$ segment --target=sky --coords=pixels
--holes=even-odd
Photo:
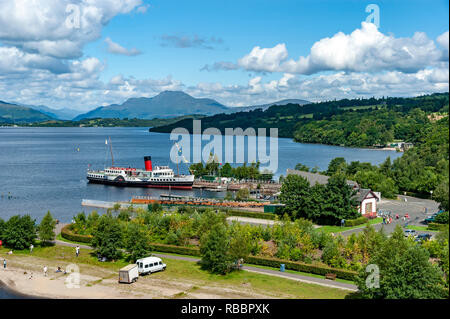
[[[449,1],[434,0],[346,1],[300,0],[191,0],[0,0],[0,100],[4,101],[85,111],[99,106],[122,102],[133,97],[152,97],[165,90],[181,90],[195,97],[208,97],[228,106],[242,106],[263,104],[289,98],[297,98],[311,101],[378,96],[414,96],[449,90]]]

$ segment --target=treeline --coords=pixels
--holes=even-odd
[[[151,127],[155,126],[166,125],[179,121],[183,119],[199,119],[204,116],[198,115],[187,115],[174,118],[165,119],[161,119],[157,118],[153,119],[123,118],[125,119],[115,118],[95,118],[83,119],[78,121],[64,120],[50,120],[46,121],[27,124],[27,126],[38,127],[77,127],[81,126],[86,127]]]
[[[36,220],[32,219],[29,215],[20,216],[20,215],[13,216],[6,222],[0,218],[0,239],[4,246],[13,249],[21,250],[29,248],[31,244],[35,244],[38,237],[39,239],[44,245],[49,244],[55,239],[55,235],[54,230],[56,222],[53,218],[50,212],[47,212],[40,224],[36,224]]]
[[[327,171],[321,173],[331,176],[338,173],[345,175],[347,179],[355,181],[363,188],[369,188],[375,191],[381,192],[383,197],[390,198],[395,198],[398,193],[409,192],[420,196],[431,197],[440,203],[444,210],[449,210],[448,198],[449,194],[449,118],[446,117],[438,121],[428,123],[413,133],[415,143],[413,148],[407,150],[403,155],[392,162],[389,156],[380,166],[355,161],[347,164],[344,158],[336,158],[330,161]],[[318,171],[299,163],[295,169],[307,171]]]
[[[319,225],[339,225],[342,219],[349,220],[361,217],[357,210],[357,204],[354,199],[355,191],[348,185],[344,175],[334,174],[328,181],[326,185],[318,184],[310,185],[306,178],[296,175],[290,175],[283,180],[283,184],[281,188],[280,201],[286,205],[280,213],[287,214],[290,218],[295,219],[303,218],[310,220]]]
[[[239,112],[231,114],[220,114],[202,118],[202,128],[214,127],[219,129],[224,134],[226,128],[278,128],[279,137],[296,137],[297,141],[327,144],[361,146],[370,146],[387,141],[391,138],[409,138],[409,134],[418,127],[407,125],[411,117],[419,126],[425,119],[413,109],[418,109],[428,114],[435,112],[448,112],[448,93],[437,93],[430,95],[412,98],[395,98],[345,99],[337,101],[331,101],[301,105],[291,104],[279,106],[273,106],[264,111],[259,109],[248,112]],[[183,120],[172,124],[153,128],[149,131],[170,133],[174,128],[181,127],[186,128],[192,133],[192,120]],[[304,127],[309,124],[308,129],[315,128],[315,135],[309,136]],[[345,128],[345,133],[332,129],[335,124],[341,128]],[[364,120],[364,125],[358,125],[358,120]],[[338,138],[334,139],[332,135],[338,132]],[[350,145],[347,140],[353,132]],[[317,125],[311,124],[318,121],[324,121]],[[360,128],[365,132],[360,134]],[[370,121],[376,121],[375,125]]]
[[[216,176],[234,178],[241,180],[243,179],[266,180],[271,180],[273,176],[273,172],[265,171],[260,172],[260,162],[252,163],[248,166],[246,162],[241,166],[236,167],[232,167],[228,162],[223,165],[215,161],[211,161],[203,165],[203,163],[197,163],[190,165],[189,169],[191,173],[195,175],[195,178],[209,175],[210,176]]]

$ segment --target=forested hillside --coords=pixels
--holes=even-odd
[[[212,127],[219,128],[223,134],[226,128],[233,128],[240,127],[244,129],[249,127],[258,128],[278,128],[280,137],[287,137],[294,138],[298,142],[315,143],[361,147],[369,147],[386,144],[396,139],[415,143],[415,132],[420,131],[424,125],[430,122],[428,115],[437,112],[448,112],[448,93],[439,93],[415,98],[348,99],[301,105],[291,104],[271,107],[265,111],[259,109],[249,112],[242,112],[231,114],[220,114],[202,118],[202,128]],[[184,120],[169,125],[152,128],[151,131],[158,132],[170,132],[177,127],[183,127],[192,132],[192,120]]]

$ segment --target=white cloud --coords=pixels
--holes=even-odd
[[[261,48],[258,46],[252,49],[252,51],[238,61],[238,65],[249,71],[259,71],[272,72],[280,70],[280,63],[285,60],[288,56],[288,52],[284,43],[276,45],[272,48]]]
[[[429,66],[437,66],[443,59],[444,49],[448,58],[448,31],[436,40],[443,48],[438,48],[433,40],[429,39],[425,33],[417,32],[410,38],[396,38],[392,35],[386,35],[380,32],[373,23],[362,22],[361,28],[354,31],[350,35],[340,32],[329,38],[322,39],[313,45],[308,56],[300,56],[298,60],[288,59],[288,51],[285,44],[279,44],[271,48],[255,47],[235,64],[228,62],[217,62],[213,68],[206,66],[202,69],[209,70],[215,70],[220,69],[222,65],[226,66],[233,65],[235,68],[227,67],[221,68],[230,70],[239,67],[247,71],[266,72],[282,72],[308,75],[324,71],[376,72],[397,70],[403,72],[415,72]]]
[[[114,17],[120,14],[128,13],[141,4],[142,0],[104,0],[100,1],[86,0],[75,2],[68,0],[43,0],[37,1],[15,0],[0,0],[0,41],[7,45],[17,47],[24,51],[62,58],[81,58],[83,46],[87,43],[99,38],[103,27]]]
[[[135,56],[141,54],[141,52],[135,48],[129,49],[127,49],[123,47],[117,43],[113,42],[109,37],[105,39],[105,41],[108,46],[107,48],[108,52],[115,54],[130,56]]]

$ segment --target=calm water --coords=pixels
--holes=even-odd
[[[93,199],[110,201],[128,200],[134,195],[158,196],[169,190],[129,188],[125,188],[88,184],[85,177],[88,164],[95,168],[102,168],[111,163],[109,150],[105,144],[105,139],[111,136],[115,164],[119,166],[144,167],[143,156],[152,155],[153,165],[169,165],[176,171],[176,165],[170,162],[169,152],[173,145],[169,134],[151,133],[145,128],[0,128],[0,218],[6,219],[15,214],[29,214],[39,221],[49,209],[55,218],[68,223],[76,213],[83,210],[90,211],[81,206],[81,199]],[[275,176],[286,175],[286,168],[292,168],[300,162],[311,167],[317,166],[322,170],[326,169],[330,160],[336,157],[343,157],[348,161],[359,161],[379,164],[389,156],[393,159],[402,155],[394,151],[382,151],[296,143],[289,139],[278,139],[278,170]],[[199,191],[172,190],[172,194],[189,195],[199,195]],[[224,194],[203,191],[202,197],[220,197]],[[180,165],[180,172],[187,172],[187,165]],[[12,198],[8,200],[8,193]]]

